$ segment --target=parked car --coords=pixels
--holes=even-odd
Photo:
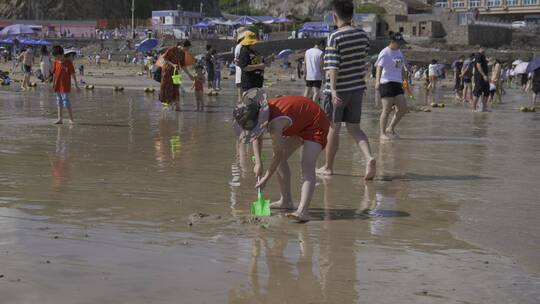
[[[512,28],[516,29],[520,29],[528,27],[527,26],[527,22],[525,21],[515,21],[513,22],[512,23]]]

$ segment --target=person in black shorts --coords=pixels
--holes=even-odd
[[[469,102],[471,98],[472,92],[472,78],[473,74],[474,58],[475,54],[471,54],[468,59],[464,61],[461,72],[461,78],[463,83],[462,100],[465,102]]]
[[[375,87],[379,90],[381,101],[383,108],[380,117],[380,140],[388,140],[399,137],[395,131],[396,126],[407,111],[407,105],[404,97],[403,82],[403,74],[405,73],[406,61],[404,56],[400,49],[402,45],[406,43],[401,34],[397,33],[392,36],[389,46],[385,48],[381,51],[375,64],[377,68],[375,83]],[[396,111],[388,125],[388,119],[395,106]]]
[[[538,68],[533,72],[532,85],[532,92],[533,90],[532,101],[533,105],[535,104],[537,100],[540,95],[540,68]]]
[[[456,99],[457,100],[461,100],[462,93],[463,87],[463,80],[461,76],[461,72],[463,67],[464,61],[464,56],[460,56],[453,64],[454,76],[454,88]]]
[[[207,75],[208,87],[211,91],[215,90],[214,85],[215,72],[213,50],[211,45],[207,45],[206,48],[207,52],[204,59],[205,61]]]
[[[475,70],[474,75],[474,82],[475,84],[473,92],[473,111],[477,111],[478,100],[481,99],[482,106],[481,111],[483,112],[487,111],[487,102],[490,92],[490,88],[488,74],[488,63],[485,54],[485,47],[480,47],[478,51],[475,55],[474,66]]]

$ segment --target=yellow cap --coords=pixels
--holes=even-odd
[[[257,37],[257,35],[253,32],[249,31],[245,31],[244,33],[244,37],[242,41],[239,43],[243,46],[248,46],[256,44],[258,42]]]

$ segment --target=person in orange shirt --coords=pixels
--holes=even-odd
[[[67,108],[69,115],[69,123],[74,123],[73,118],[70,99],[69,98],[69,94],[71,91],[71,77],[78,91],[80,89],[78,85],[73,64],[71,60],[64,55],[64,50],[61,46],[55,45],[52,50],[52,54],[56,58],[53,67],[53,89],[56,95],[58,110],[58,119],[55,124],[63,124],[63,108]]]
[[[298,148],[302,146],[302,165],[303,183],[301,189],[301,198],[299,206],[295,212],[287,214],[288,217],[299,222],[309,221],[308,208],[313,196],[316,182],[316,164],[318,157],[327,144],[327,138],[330,126],[330,122],[322,108],[310,99],[302,96],[285,96],[274,99],[267,102],[266,95],[262,89],[254,88],[243,94],[242,102],[234,109],[235,129],[241,143],[253,143],[255,163],[254,171],[258,179],[256,187],[262,189],[277,170],[281,194],[281,200],[271,204],[270,208],[281,209],[294,209],[291,192],[290,177],[290,170],[287,160]],[[266,129],[272,140],[274,155],[267,171],[263,175],[263,168],[261,160],[261,153],[263,140],[262,135]]]

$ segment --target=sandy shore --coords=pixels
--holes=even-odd
[[[417,97],[399,128],[402,139],[388,143],[379,143],[377,129],[379,111],[370,88],[366,94],[362,124],[377,156],[378,176],[374,182],[363,183],[363,160],[348,137],[344,135],[337,161],[337,176],[319,179],[310,215],[315,219],[304,225],[293,224],[278,212],[261,222],[250,219],[249,206],[256,196],[249,152],[236,146],[231,129],[231,110],[236,99],[231,78],[224,80],[224,89],[218,97],[207,98],[207,112],[194,113],[194,99],[189,92],[183,100],[183,113],[170,112],[157,102],[156,94],[143,94],[144,87],[158,87],[155,81],[137,75],[141,68],[117,66],[106,68],[87,67],[86,83],[96,85],[95,91],[72,92],[75,125],[53,126],[56,111],[53,93],[42,86],[23,93],[17,86],[1,87],[0,125],[0,303],[251,303],[502,303],[539,303],[540,245],[538,169],[540,147],[538,113],[523,113],[515,110],[528,102],[525,95],[510,88],[504,104],[496,105],[491,113],[472,113],[468,107],[454,102],[450,91],[442,88],[435,99],[448,107],[425,112],[413,110],[424,101],[419,85],[414,88]],[[269,95],[302,93],[302,83],[276,79],[271,70]],[[291,158],[294,197],[298,197],[300,166],[297,154]],[[274,180],[263,193],[270,200],[280,197]],[[125,93],[112,93],[113,86],[125,86]]]

